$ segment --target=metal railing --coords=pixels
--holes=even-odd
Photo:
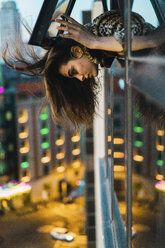
[[[114,94],[113,90],[114,86],[114,80],[112,70],[110,76],[110,98],[111,120],[110,124],[111,128],[111,152],[110,161],[108,158],[108,143],[107,139],[108,135],[108,119],[107,115],[108,103],[108,99],[107,95],[108,89],[107,84],[105,84],[104,93],[104,128],[105,126],[104,135],[104,141],[105,157],[99,160],[100,178],[99,185],[100,183],[101,209],[102,218],[101,223],[102,228],[102,247],[99,243],[97,247],[112,248],[132,248],[132,175],[133,153],[133,112],[132,87],[141,91],[145,95],[149,95],[153,99],[155,104],[157,103],[161,105],[161,107],[165,107],[165,98],[163,97],[165,90],[165,84],[161,81],[158,86],[159,91],[154,91],[153,88],[157,82],[153,81],[151,85],[151,90],[149,90],[150,87],[143,82],[141,84],[137,84],[137,82],[130,82],[129,73],[129,61],[148,63],[161,65],[165,65],[165,59],[162,57],[134,57],[131,53],[131,11],[132,1],[126,0],[124,3],[124,13],[125,35],[125,156],[126,178],[126,232],[117,203],[117,199],[114,190],[114,151],[113,139],[114,133],[114,118],[113,114],[114,100]],[[156,10],[158,13],[158,8]],[[97,208],[98,201],[96,205]]]

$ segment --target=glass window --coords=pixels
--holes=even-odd
[[[159,23],[153,7],[150,0],[134,0],[133,5],[132,11],[139,13],[146,21],[147,22],[148,22],[155,26],[158,26],[158,22]]]

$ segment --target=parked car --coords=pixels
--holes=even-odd
[[[56,227],[52,229],[50,233],[51,237],[54,239],[64,241],[69,242],[73,241],[75,236],[76,236],[75,233],[67,231],[69,230],[65,228]]]

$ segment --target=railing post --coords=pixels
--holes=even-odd
[[[113,73],[111,69],[110,80],[110,104],[111,114],[110,127],[111,143],[111,170],[110,174],[111,178],[111,205],[112,203],[111,210],[111,218],[113,221],[114,213],[114,141],[113,143],[114,137],[114,82]]]
[[[132,88],[129,82],[128,73],[129,67],[129,63],[131,47],[131,32],[130,34],[131,26],[130,28],[131,22],[131,9],[130,0],[125,0],[124,22],[125,24],[125,91],[126,95],[125,100],[125,113],[126,111],[125,120],[125,152],[126,174],[126,216],[127,244],[127,248],[131,248],[132,246],[132,157],[133,153],[132,148],[132,138],[133,134],[132,125],[133,120],[132,113]]]
[[[104,118],[105,124],[104,135],[105,151],[105,166],[106,178],[108,178],[108,170],[109,172],[108,163],[108,112],[107,114],[108,108],[108,84],[106,79],[105,81],[107,73],[107,72],[105,69],[104,76]]]

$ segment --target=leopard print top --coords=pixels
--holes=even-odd
[[[105,37],[114,36],[116,40],[118,40],[123,46],[124,42],[124,37],[125,35],[123,21],[119,11],[117,10],[111,10],[100,15],[93,20],[93,22],[85,25],[87,29],[91,31],[94,35]],[[112,63],[113,59],[118,56],[118,54],[114,52],[107,51],[101,50],[92,50],[85,47],[83,48],[84,52],[91,61],[104,67],[109,67]],[[154,31],[155,27],[145,21],[143,17],[138,14],[132,11],[131,16],[131,37],[133,38],[134,35],[145,35],[150,33]]]

